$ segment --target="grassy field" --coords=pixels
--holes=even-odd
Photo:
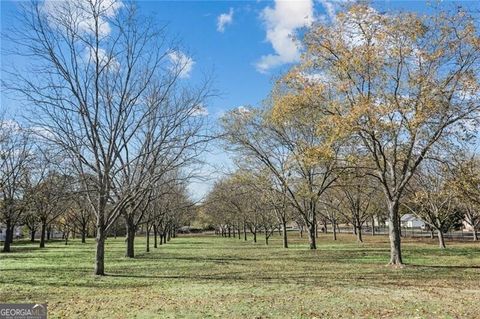
[[[278,234],[267,248],[262,242],[255,244],[231,238],[217,238],[212,236],[180,237],[148,253],[144,252],[144,238],[137,239],[137,259],[123,258],[124,239],[109,239],[107,243],[106,268],[108,276],[99,278],[92,275],[94,239],[85,244],[73,239],[67,247],[61,242],[50,242],[44,250],[29,243],[14,243],[12,254],[0,254],[0,302],[48,302],[50,318],[298,318],[480,318],[480,245],[472,243],[449,243],[446,251],[438,250],[436,241],[404,241],[404,256],[407,266],[403,269],[393,269],[385,266],[388,258],[388,239],[382,236],[370,237],[365,235],[365,244],[359,244],[349,235],[341,235],[336,243],[328,236],[320,235],[318,251],[308,251],[303,239],[292,238],[291,248],[283,250]]]

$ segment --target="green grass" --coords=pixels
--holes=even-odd
[[[352,236],[342,234],[337,242],[321,234],[317,251],[307,251],[305,240],[292,236],[291,248],[283,250],[278,234],[267,248],[262,242],[255,244],[232,238],[217,238],[212,236],[180,237],[148,253],[144,252],[144,238],[138,238],[136,247],[137,259],[124,259],[124,240],[111,238],[107,240],[106,270],[108,277],[93,277],[94,239],[89,239],[87,245],[73,239],[67,247],[61,242],[49,242],[46,249],[37,249],[37,243],[14,243],[12,254],[0,254],[0,302],[48,302],[49,318],[300,318],[478,318],[480,314],[480,245],[473,243],[447,243],[448,247],[445,251],[438,250],[436,241],[420,241],[404,240],[404,256],[407,266],[400,270],[385,266],[389,257],[387,237],[377,236],[373,238],[366,235],[364,244],[357,244]]]

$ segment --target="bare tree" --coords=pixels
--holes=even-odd
[[[10,246],[13,240],[14,230],[20,221],[23,213],[27,208],[25,200],[25,179],[28,173],[30,163],[33,157],[31,151],[32,148],[30,135],[16,121],[10,120],[0,120],[0,190],[2,198],[0,221],[6,225],[6,234],[3,248],[3,252],[11,252]]]
[[[84,0],[47,3],[33,2],[24,9],[19,18],[21,27],[9,34],[10,39],[19,46],[17,54],[28,56],[32,63],[29,74],[20,71],[11,72],[11,81],[2,84],[20,93],[34,106],[31,121],[43,138],[61,149],[68,155],[79,177],[92,176],[83,181],[88,203],[96,218],[96,242],[95,275],[105,275],[104,260],[105,241],[108,231],[126,208],[138,206],[138,196],[143,196],[146,189],[136,187],[131,176],[124,178],[124,172],[146,158],[152,150],[153,144],[138,139],[152,138],[147,134],[140,134],[156,117],[158,108],[175,102],[179,95],[172,92],[188,92],[188,88],[179,88],[177,84],[189,61],[184,59],[172,59],[172,55],[180,54],[175,45],[169,42],[164,28],[156,26],[150,19],[139,16],[134,4],[111,0]],[[200,103],[190,103],[190,110],[201,108]],[[204,90],[200,92],[197,96],[204,96]],[[29,75],[35,71],[35,78]],[[190,101],[200,101],[197,97]],[[181,140],[177,146],[181,148]]]
[[[88,229],[93,220],[93,214],[90,205],[86,204],[87,202],[87,196],[81,189],[77,189],[73,194],[72,203],[71,219],[75,228],[80,232],[81,236],[81,242],[86,244],[86,238],[88,234]]]
[[[164,97],[160,86],[155,86],[152,92],[148,95],[149,107],[152,111],[143,127],[141,127],[134,138],[137,152],[131,152],[120,160],[126,163],[120,166],[118,176],[115,180],[115,196],[120,198],[126,193],[136,194],[136,199],[124,207],[122,212],[127,230],[127,241],[126,257],[134,258],[134,243],[135,233],[139,225],[143,222],[149,203],[153,198],[153,187],[159,187],[161,183],[172,184],[178,183],[190,179],[192,173],[186,169],[198,160],[198,156],[203,152],[204,143],[210,139],[204,132],[204,118],[196,113],[208,94],[208,90],[204,87],[198,91],[183,91],[178,94],[169,93],[169,97]],[[135,157],[130,160],[129,156]]]
[[[224,138],[230,143],[228,147],[241,155],[243,160],[247,159],[264,169],[268,169],[275,178],[277,184],[283,187],[288,196],[289,203],[301,217],[308,228],[309,242],[310,249],[316,249],[316,242],[317,206],[323,193],[332,186],[341,171],[340,167],[341,161],[338,156],[338,147],[333,145],[327,150],[320,150],[323,143],[323,137],[316,134],[316,127],[306,120],[315,114],[307,113],[299,113],[294,120],[278,122],[270,118],[270,111],[250,108],[235,110],[226,115],[222,120],[222,125],[224,129]]]
[[[336,196],[339,204],[340,212],[344,217],[348,221],[353,225],[354,231],[358,242],[363,242],[363,226],[376,212],[376,208],[379,205],[373,201],[379,200],[377,195],[380,191],[377,186],[361,169],[355,168],[344,174],[341,178],[341,182],[335,190],[334,193]]]
[[[22,221],[23,219],[23,224],[27,227],[30,233],[30,241],[33,242],[35,241],[35,236],[40,226],[38,218],[35,212],[31,207],[31,206],[27,204],[27,207],[24,215]]]
[[[45,239],[47,228],[63,214],[65,213],[64,206],[70,194],[68,189],[72,181],[68,176],[63,175],[59,172],[54,171],[50,171],[40,179],[36,185],[29,187],[29,195],[28,197],[31,202],[36,215],[40,223],[41,231],[40,248],[45,248]]]
[[[426,163],[422,170],[417,171],[411,186],[409,200],[404,204],[410,211],[428,224],[431,228],[436,230],[440,248],[445,248],[444,233],[461,224],[462,215],[460,211],[455,190],[449,185],[452,180],[451,174],[445,164],[430,163]]]
[[[278,179],[267,169],[259,169],[254,166],[248,166],[246,162],[240,163],[244,168],[238,171],[237,174],[242,180],[242,182],[252,189],[253,192],[262,194],[263,211],[263,215],[261,216],[262,224],[267,225],[272,224],[271,216],[275,217],[279,226],[282,230],[283,247],[288,249],[288,244],[287,223],[291,217],[291,209],[289,209],[289,205],[290,205],[286,188],[282,184],[278,183]]]
[[[257,228],[252,224],[252,220],[249,216],[249,206],[250,200],[247,195],[247,191],[240,179],[233,176],[229,176],[216,182],[208,195],[204,204],[204,209],[212,222],[217,225],[220,236],[228,236],[229,231],[237,224],[237,228],[243,227],[244,240],[247,240],[247,229],[251,231],[254,236],[254,241],[256,241],[256,232]]]

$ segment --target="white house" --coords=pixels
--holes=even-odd
[[[410,214],[406,214],[401,217],[401,227],[410,228],[420,228],[425,226],[425,222],[414,215]]]

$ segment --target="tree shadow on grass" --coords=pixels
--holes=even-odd
[[[69,245],[51,245],[52,243],[47,242],[45,247],[41,248],[37,245],[36,246],[30,245],[16,245],[12,246],[10,252],[0,252],[0,256],[4,257],[13,256],[20,254],[32,252],[46,252],[44,253],[53,252],[57,252],[63,250],[71,252],[73,254],[86,253],[90,253],[94,251],[87,247],[78,249],[76,246],[74,251],[70,250],[73,248]]]
[[[253,274],[249,272],[230,272],[226,273],[200,274],[159,275],[133,274],[108,273],[107,277],[136,279],[159,280],[172,280],[187,281],[193,283],[218,282],[248,284],[300,284],[317,285],[321,283],[324,286],[328,286],[327,276],[317,276],[319,275],[309,276],[303,275],[297,276],[274,276]],[[333,286],[338,283],[330,285]]]
[[[29,288],[36,287],[52,287],[56,288],[65,287],[93,288],[106,289],[124,289],[144,287],[151,287],[156,283],[150,282],[141,282],[137,281],[125,282],[110,282],[99,280],[83,282],[81,281],[64,280],[56,281],[30,280],[17,279],[13,282],[8,282],[0,281],[0,285],[4,283],[8,283],[18,285],[22,285]],[[90,276],[90,278],[95,278],[92,272],[90,272],[84,276]],[[109,276],[105,276],[106,279]]]
[[[409,267],[420,268],[425,268],[444,269],[480,269],[480,266],[476,265],[429,265],[411,264],[407,263],[406,265],[408,269]]]
[[[430,266],[416,265],[404,269],[414,269],[413,273],[401,270],[397,272],[372,270],[367,272],[360,272],[338,273],[335,269],[323,270],[319,273],[317,268],[313,273],[304,272],[300,269],[296,271],[258,271],[254,269],[243,271],[213,271],[207,267],[201,268],[194,272],[178,273],[149,273],[141,270],[137,272],[112,271],[107,273],[105,277],[94,277],[90,270],[84,269],[80,270],[74,267],[64,267],[60,269],[54,269],[48,267],[32,270],[32,277],[26,278],[17,276],[1,278],[0,284],[19,284],[24,286],[33,287],[49,286],[54,287],[74,287],[120,289],[135,287],[148,287],[163,281],[176,281],[180,283],[203,284],[223,282],[228,283],[237,283],[242,285],[271,284],[288,284],[321,287],[357,287],[361,288],[372,287],[431,287],[432,281],[445,279],[454,280],[460,284],[467,282],[461,272],[449,272],[448,276],[439,276],[432,278],[430,272],[420,270]],[[436,269],[441,268],[474,268],[478,270],[479,266],[432,266]],[[64,277],[64,273],[70,273],[70,277]]]
[[[110,273],[106,275],[110,277],[155,280],[173,280],[188,281],[192,283],[199,283],[212,281],[217,282],[239,283],[246,284],[297,284],[320,287],[359,287],[363,288],[368,287],[431,287],[431,282],[427,279],[419,282],[417,275],[412,274],[408,276],[398,277],[397,276],[385,277],[385,273],[376,273],[348,274],[340,276],[335,276],[335,272],[326,272],[321,274],[293,273],[275,275],[275,274],[244,272],[229,272],[221,273],[199,274],[157,275],[151,274]],[[462,279],[461,276],[456,279]]]
[[[186,256],[166,254],[164,255],[150,255],[147,253],[144,253],[135,255],[135,259],[146,260],[153,260],[157,261],[168,260],[179,260],[199,262],[208,262],[227,263],[249,261],[259,261],[264,259],[258,258],[248,257],[226,256],[221,256],[217,257],[213,256]]]

